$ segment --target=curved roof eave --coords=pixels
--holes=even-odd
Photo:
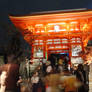
[[[92,15],[92,9],[86,10],[88,9],[82,8],[84,9],[78,9],[64,10],[50,11],[40,12],[32,13],[28,15],[11,15],[10,13],[9,17],[12,18],[16,19],[15,18],[17,19],[21,19],[26,18],[35,17],[40,16],[38,17],[42,16],[46,16],[51,15],[49,16],[54,15],[62,15],[60,16],[68,15],[72,15],[70,14],[75,15],[79,14],[77,15],[79,15],[87,13],[90,14],[91,13]]]

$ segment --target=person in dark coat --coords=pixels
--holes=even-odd
[[[85,84],[86,82],[86,73],[82,64],[80,64],[79,63],[78,68],[76,71],[76,76],[78,79],[79,80],[83,83]]]
[[[82,64],[79,64],[78,67],[78,69],[77,69],[75,74],[78,80],[82,83],[81,87],[79,87],[78,92],[86,92],[85,86],[86,84],[86,73]]]

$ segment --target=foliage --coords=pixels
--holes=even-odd
[[[9,24],[3,23],[0,22],[0,27],[5,31],[7,40],[8,40],[8,42],[7,46],[3,46],[5,50],[4,50],[6,55],[13,55],[11,54],[15,55],[16,60],[19,56],[23,55],[22,54],[21,43],[20,37],[21,39],[21,35],[18,29],[17,30],[13,24]]]

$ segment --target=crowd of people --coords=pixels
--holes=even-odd
[[[88,71],[85,70],[85,65],[81,64],[80,64],[77,66],[69,66],[69,62],[67,58],[61,59],[60,57],[57,62],[53,64],[51,60],[44,62],[35,68],[35,70],[31,73],[32,74],[26,77],[28,78],[24,78],[19,72],[20,65],[13,62],[9,62],[0,67],[0,83],[1,89],[0,87],[0,92],[88,92],[88,75]]]

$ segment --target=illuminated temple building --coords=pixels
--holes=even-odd
[[[52,53],[69,53],[70,60],[76,57],[79,58],[81,57],[78,54],[78,52],[83,51],[85,46],[87,46],[88,40],[91,40],[92,38],[92,10],[80,9],[74,9],[76,10],[60,11],[44,12],[34,13],[29,15],[19,16],[9,16],[14,25],[17,27],[24,37],[24,38],[32,47],[32,51],[31,49],[32,54],[31,57],[34,58],[44,58],[48,59],[48,56]]]

